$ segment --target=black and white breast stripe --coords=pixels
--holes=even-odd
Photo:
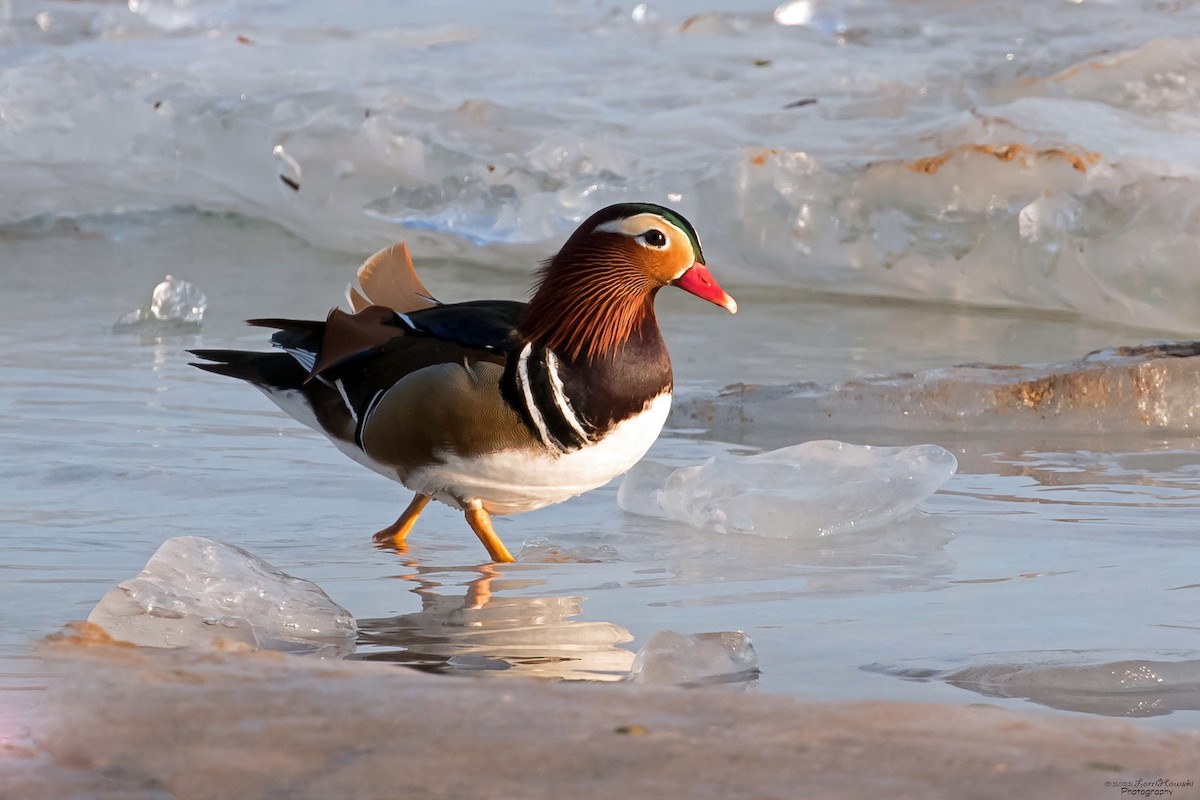
[[[366,423],[376,409],[379,403],[386,394],[386,390],[379,390],[374,393],[361,416],[354,414],[353,407],[348,398],[343,394],[347,407],[351,409],[351,413],[355,415],[355,442],[360,449],[365,449],[365,444],[363,438]]]
[[[517,391],[510,394],[510,400],[530,428],[545,446],[564,453],[577,449],[593,442],[597,429],[575,410],[565,392],[557,358],[552,351],[526,343],[517,357],[515,369],[511,373]]]

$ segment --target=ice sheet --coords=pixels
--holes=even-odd
[[[990,697],[1001,698],[1023,698],[1037,704],[1059,709],[1112,716],[1141,717],[1164,715],[1177,711],[1200,709],[1200,660],[1188,659],[1167,661],[1133,658],[1111,661],[1091,661],[1088,653],[1042,653],[1014,654],[1009,661],[998,663],[981,663],[957,670],[929,670],[871,665],[868,669],[910,680],[941,680],[953,686]]]
[[[935,445],[917,445],[903,448],[862,446],[833,441],[814,441],[750,456],[716,455],[700,465],[673,470],[653,461],[643,461],[626,475],[618,492],[618,502],[623,510],[649,516],[659,516],[728,533],[748,533],[760,536],[799,539],[823,536],[849,530],[871,530],[910,511],[952,477],[958,465],[952,453]]]
[[[242,549],[225,543],[193,535],[168,539],[150,559],[141,573],[108,592],[90,613],[88,621],[101,627],[115,638],[142,646],[165,648],[212,646],[214,642],[241,642],[260,649],[339,655],[353,653],[357,629],[354,617],[311,582],[288,575]]]
[[[688,635],[673,631],[659,631],[638,652],[631,667],[628,679],[635,683],[693,686],[717,683],[752,681],[758,672],[758,659],[750,637],[741,631],[711,632]]]
[[[10,4],[0,22],[2,44],[0,157],[9,190],[0,201],[0,222],[178,207],[242,214],[276,222],[311,242],[364,254],[395,238],[410,237],[419,251],[463,255],[467,242],[497,245],[526,266],[547,254],[589,211],[618,200],[652,200],[678,206],[702,231],[714,271],[731,278],[838,292],[1074,311],[1104,320],[1193,331],[1200,316],[1200,277],[1186,265],[1198,248],[1200,40],[1179,37],[1200,27],[1200,8],[1159,2],[1042,4],[1008,0],[998,4],[790,3],[780,12],[748,0],[705,13],[680,0],[626,7],[573,3],[505,10],[477,1],[458,9],[354,3],[337,13],[316,0],[279,6],[212,0]]]
[[[1133,659],[1122,661],[1078,665],[1010,664],[981,665],[953,672],[942,677],[947,683],[992,697],[1024,697],[1033,702],[1056,708],[1115,716],[1150,716],[1168,714],[1178,710],[1200,710],[1200,660],[1166,661]]]
[[[900,373],[822,384],[732,385],[715,395],[684,398],[674,408],[677,421],[707,429],[712,436],[729,441],[764,444],[828,433],[866,435],[881,432],[932,433],[967,435],[1008,432],[1062,434],[1186,433],[1197,429],[1200,399],[1200,341],[1155,343],[1098,350],[1073,361],[1041,365],[966,365],[913,373]]]

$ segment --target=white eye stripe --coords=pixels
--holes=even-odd
[[[594,230],[594,232],[614,233],[624,235],[636,235],[628,230],[628,219],[617,219],[598,225]]]
[[[644,241],[643,237],[652,230],[658,230],[663,233],[667,240],[666,246],[655,246],[647,244],[658,249],[666,249],[677,236],[688,242],[689,236],[677,226],[657,214],[643,213],[626,218],[614,220],[598,225],[593,232],[615,233]]]

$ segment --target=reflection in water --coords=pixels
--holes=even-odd
[[[915,681],[941,680],[953,686],[993,698],[1020,698],[1050,708],[1110,716],[1141,717],[1166,715],[1176,711],[1200,710],[1200,660],[1160,661],[1135,659],[1091,664],[1006,663],[978,665],[955,671],[905,668],[883,665],[868,665],[863,669]]]
[[[422,610],[388,619],[359,619],[359,650],[354,659],[397,662],[434,671],[463,671],[530,676],[559,679],[615,681],[627,677],[635,653],[617,646],[634,638],[624,627],[608,622],[574,620],[585,598],[578,596],[529,597],[502,596],[500,592],[520,590],[547,583],[543,580],[504,578],[492,564],[475,567],[480,576],[468,582],[463,595],[436,592],[443,584],[429,577],[442,570],[415,566],[415,573],[403,577],[419,584],[412,591],[422,598]]]
[[[1028,450],[1018,453],[992,454],[992,471],[1005,479],[982,482],[963,481],[957,492],[982,499],[1012,502],[1029,502],[1029,487],[1045,489],[1037,492],[1036,502],[1043,504],[1082,505],[1102,507],[1200,507],[1200,444],[1194,440],[1144,441],[1136,450],[1117,451],[1115,442],[1110,450],[1075,449],[1062,451]]]
[[[877,530],[845,532],[807,539],[781,540],[743,535],[713,534],[698,535],[693,527],[674,522],[658,532],[672,549],[665,572],[640,574],[625,585],[642,588],[667,585],[701,587],[695,592],[678,591],[658,603],[662,607],[741,606],[745,604],[817,597],[829,598],[892,593],[935,591],[946,587],[959,567],[945,549],[956,535],[942,523],[943,518],[917,512]]]

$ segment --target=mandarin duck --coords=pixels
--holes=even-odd
[[[695,229],[680,214],[654,204],[624,203],[607,207],[588,218],[540,269],[529,303],[490,299],[442,305],[421,284],[403,243],[380,251],[363,265],[347,294],[354,314],[334,309],[324,322],[281,319],[251,319],[248,324],[276,329],[270,340],[282,353],[194,349],[203,370],[248,381],[294,418],[323,434],[353,459],[416,492],[414,498],[396,522],[376,534],[376,540],[401,548],[424,507],[433,498],[460,510],[495,562],[514,560],[491,525],[491,515],[519,513],[558,503],[604,484],[633,466],[656,440],[667,417],[673,388],[672,366],[655,318],[654,301],[658,290],[670,284],[736,313],[736,303],[709,275]]]

